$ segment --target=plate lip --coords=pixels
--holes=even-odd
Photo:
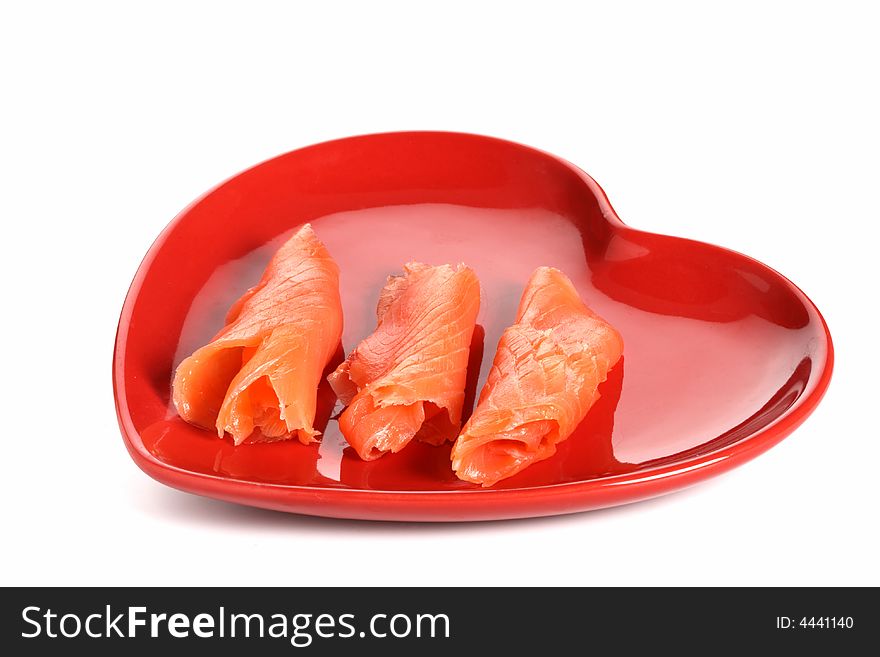
[[[757,259],[734,250],[697,240],[636,229],[624,223],[617,214],[601,186],[580,167],[547,151],[502,138],[466,132],[427,130],[408,130],[361,134],[324,141],[288,151],[264,160],[225,179],[194,199],[167,224],[155,239],[140,263],[126,294],[118,322],[113,352],[112,379],[117,419],[126,448],[139,468],[155,479],[187,491],[217,497],[206,490],[220,487],[251,494],[245,503],[254,503],[253,492],[272,492],[290,499],[318,495],[324,499],[339,498],[333,501],[366,502],[396,501],[417,497],[422,501],[449,500],[450,496],[476,497],[484,501],[514,498],[521,500],[523,496],[576,498],[611,489],[628,491],[627,497],[642,498],[660,494],[676,479],[686,479],[691,483],[725,471],[762,453],[779,442],[797,428],[817,407],[829,387],[834,365],[834,346],[826,320],[811,299],[795,284],[781,273]],[[232,181],[279,159],[295,156],[303,151],[351,141],[391,137],[430,136],[500,143],[546,157],[575,173],[594,196],[605,220],[614,231],[636,232],[682,240],[751,261],[784,283],[819,320],[827,352],[811,390],[803,394],[781,415],[759,430],[733,443],[706,453],[617,475],[545,485],[498,489],[480,487],[445,490],[393,490],[276,483],[226,477],[185,469],[158,459],[146,449],[129,415],[124,379],[124,359],[134,303],[154,259],[171,233],[197,205]]]

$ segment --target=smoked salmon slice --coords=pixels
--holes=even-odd
[[[343,320],[339,289],[339,268],[310,226],[306,223],[275,253],[258,284],[243,295],[229,310],[225,326],[209,344],[197,350],[177,367],[173,385],[173,401],[181,417],[188,422],[206,428],[215,428],[220,437],[229,432],[237,446],[250,437],[257,428],[261,432],[250,440],[271,440],[297,437],[304,445],[315,441],[319,432],[314,429],[318,385],[324,370],[340,343]]]
[[[345,438],[363,460],[373,460],[388,452],[397,452],[415,438],[437,445],[455,438],[460,428],[470,346],[480,303],[479,281],[473,270],[463,265],[430,266],[419,262],[405,265],[405,275],[390,277],[380,295],[377,307],[378,326],[327,379],[338,396],[348,406],[339,418],[339,426]]]
[[[557,444],[570,436],[599,396],[597,388],[622,355],[623,342],[616,330],[585,306],[571,282],[560,270],[541,266],[532,275],[522,295],[515,324],[506,329],[500,340],[493,364],[475,409],[455,443],[451,455],[453,468],[459,478],[488,487],[555,453]]]

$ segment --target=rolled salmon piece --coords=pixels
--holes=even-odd
[[[460,428],[470,346],[480,303],[479,281],[474,271],[463,265],[430,266],[422,263],[408,263],[403,276],[390,277],[381,293],[377,307],[378,326],[327,379],[338,396],[348,406],[339,418],[339,426],[345,438],[363,460],[372,460],[403,448],[414,438],[436,445],[455,439]]]
[[[597,388],[620,358],[623,350],[622,338],[614,328],[586,306],[565,274],[555,268],[539,267],[532,275],[522,295],[515,324],[506,329],[500,340],[490,372],[475,409],[456,441],[451,454],[452,467],[460,479],[488,487],[555,453],[557,444],[569,437],[599,397]]]
[[[229,310],[225,326],[210,343],[196,351],[178,366],[173,383],[173,401],[181,417],[192,424],[215,429],[221,438],[227,431],[235,442],[297,438],[305,444],[315,441],[319,432],[314,429],[318,386],[325,368],[337,350],[342,333],[343,317],[339,289],[339,268],[310,226],[306,223],[274,255],[258,284],[243,295]]]

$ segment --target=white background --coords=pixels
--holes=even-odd
[[[406,584],[879,584],[878,547],[877,311],[880,132],[878,18],[867,3],[733,3],[724,11],[712,3],[490,4],[476,3],[324,5],[319,11],[266,3],[149,3],[140,12],[120,3],[5,3],[0,14],[0,216],[2,227],[2,529],[1,584],[248,584],[263,585]],[[578,163],[601,183],[624,222],[639,228],[700,239],[748,253],[776,268],[801,286],[823,311],[835,340],[837,363],[829,394],[807,423],[776,448],[738,470],[678,494],[617,509],[541,520],[439,526],[322,520],[244,508],[180,493],[152,481],[132,464],[118,433],[111,386],[111,355],[118,313],[139,261],[163,226],[194,197],[235,172],[280,152],[338,136],[402,129],[446,129],[490,134],[537,146]]]

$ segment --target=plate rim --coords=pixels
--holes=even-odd
[[[759,455],[779,442],[802,424],[820,403],[830,383],[834,362],[834,346],[827,323],[818,308],[802,290],[784,275],[762,262],[738,251],[696,240],[635,229],[620,219],[604,191],[591,176],[574,164],[547,151],[502,138],[466,132],[423,130],[409,130],[361,134],[324,141],[291,150],[264,160],[225,179],[194,199],[167,224],[155,239],[140,263],[126,294],[118,322],[113,351],[112,381],[118,422],[126,448],[139,468],[158,481],[189,492],[224,498],[206,491],[218,485],[252,492],[276,492],[291,499],[318,494],[323,498],[337,498],[351,503],[397,501],[415,496],[423,500],[448,500],[450,496],[476,497],[485,501],[529,495],[542,499],[555,498],[575,499],[602,490],[628,490],[633,501],[671,492],[728,470]],[[418,136],[461,138],[500,143],[549,158],[575,173],[596,199],[604,219],[612,229],[669,237],[751,261],[782,282],[819,319],[827,353],[810,391],[803,394],[777,418],[757,431],[735,442],[708,452],[655,466],[648,466],[625,473],[560,483],[499,489],[479,488],[443,490],[389,490],[274,483],[227,477],[185,469],[158,459],[146,449],[129,415],[124,379],[124,359],[134,303],[153,260],[171,233],[199,203],[235,179],[277,160],[293,156],[306,150],[343,142],[391,136]],[[264,507],[254,498],[240,502]],[[616,501],[601,506],[619,505],[625,501]],[[200,491],[194,485],[197,481],[204,485]],[[322,515],[318,506],[315,515]]]

